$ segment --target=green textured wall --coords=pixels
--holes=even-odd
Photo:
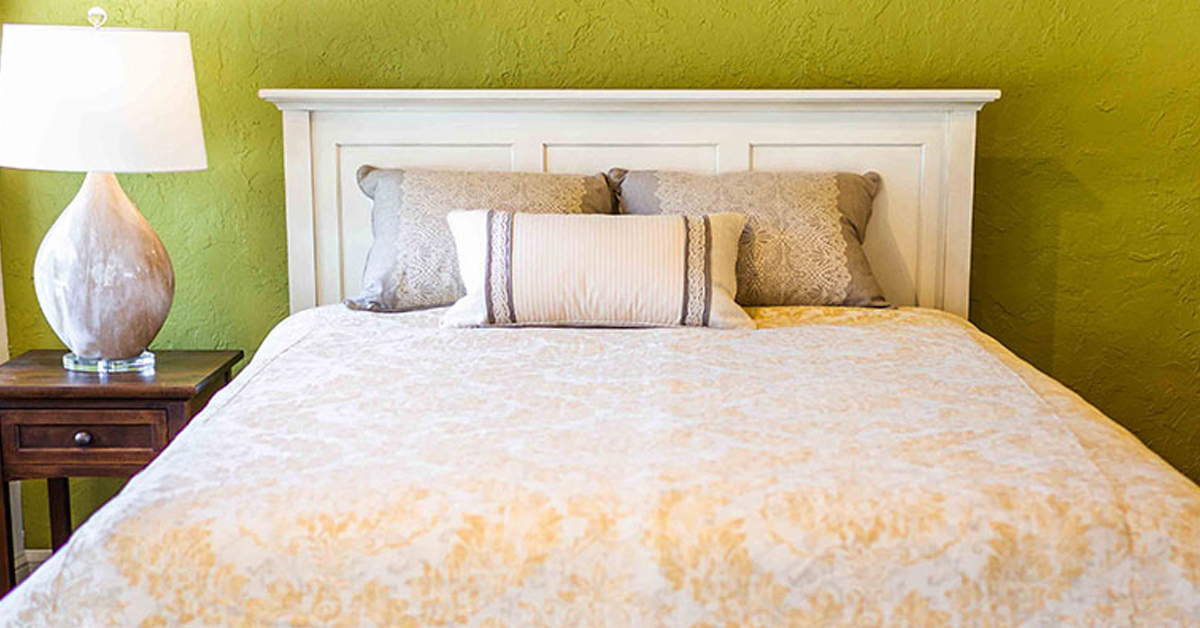
[[[127,0],[107,2],[111,25],[181,29],[192,33],[211,168],[202,173],[122,177],[126,188],[162,236],[175,260],[179,286],[176,304],[157,347],[234,346],[252,350],[287,312],[281,135],[278,113],[254,95],[259,87],[796,88],[982,87],[1003,89],[1004,99],[985,108],[980,119],[972,319],[1022,356],[1083,394],[1195,480],[1200,478],[1200,93],[1200,2],[1193,0],[1126,2],[1119,0],[872,0],[748,1],[430,0]],[[0,175],[0,240],[12,351],[57,344],[38,311],[31,285],[31,264],[40,238],[81,181],[78,175],[2,171]],[[7,22],[81,23],[90,1],[2,0],[0,18]],[[30,545],[46,543],[42,494],[27,489]],[[78,482],[77,514],[86,514],[114,485]]]

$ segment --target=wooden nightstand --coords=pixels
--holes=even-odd
[[[62,366],[62,351],[32,351],[0,366],[0,484],[3,493],[0,505],[4,542],[0,544],[0,596],[7,592],[15,583],[8,481],[47,478],[53,550],[57,550],[69,537],[71,530],[68,478],[72,476],[129,477],[143,468],[177,435],[214,394],[230,381],[233,367],[244,357],[242,351],[157,351],[157,370],[152,374],[127,373],[102,375],[65,371]]]

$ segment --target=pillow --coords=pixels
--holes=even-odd
[[[454,302],[465,293],[458,273],[452,239],[444,217],[452,210],[490,208],[537,213],[614,213],[613,199],[604,175],[589,176],[507,172],[468,172],[417,170],[384,170],[364,165],[357,173],[360,189],[373,200],[372,221],[373,239],[364,272],[362,294],[346,302],[353,309],[387,312],[442,305]]]
[[[887,306],[886,300],[871,271],[861,247],[880,181],[879,174],[779,172],[744,172],[714,175],[701,175],[662,171],[627,171],[616,168],[608,173],[619,197],[621,212],[632,214],[680,214],[697,216],[718,212],[737,212],[747,216],[747,228],[742,238],[737,268],[737,302],[745,306],[817,305]]]
[[[450,309],[442,320],[444,327],[542,325],[628,327],[653,326],[705,326],[754,329],[751,319],[735,302],[737,245],[746,220],[736,213],[701,216],[584,216],[540,215],[486,210],[454,212],[447,218],[454,237],[467,294]]]

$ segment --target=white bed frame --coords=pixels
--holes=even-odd
[[[888,298],[898,304],[931,307],[966,316],[968,311],[976,115],[983,105],[1000,97],[995,90],[800,90],[796,91],[602,90],[315,90],[267,89],[259,93],[283,112],[290,298],[292,312],[338,302],[359,290],[366,254],[371,241],[369,200],[356,188],[355,171],[362,166],[595,173],[612,167],[670,169],[707,173],[753,170],[807,170],[878,171],[884,181],[867,234],[866,252]]]

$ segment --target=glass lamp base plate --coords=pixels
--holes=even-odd
[[[78,356],[73,353],[69,353],[63,356],[63,365],[66,370],[96,373],[120,373],[135,372],[148,373],[154,371],[156,362],[155,355],[148,351],[143,351],[139,356],[126,359],[85,358]]]

